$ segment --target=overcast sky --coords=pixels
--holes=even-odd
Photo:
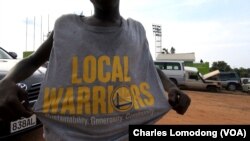
[[[184,53],[195,52],[196,62],[203,60],[211,63],[215,61],[226,61],[232,68],[241,67],[250,68],[250,0],[120,0],[121,15],[125,18],[130,17],[139,21],[143,24],[146,30],[151,52],[154,58],[155,50],[154,38],[152,28],[152,24],[158,24],[162,26],[162,47],[169,50],[172,46],[176,49],[176,53]],[[9,51],[15,51],[21,59],[22,55],[22,51],[29,50],[36,50],[43,41],[47,32],[53,29],[54,21],[63,14],[74,13],[78,14],[82,13],[88,17],[93,11],[93,7],[89,0],[0,0],[0,46]],[[26,40],[26,32],[27,34],[27,43]]]

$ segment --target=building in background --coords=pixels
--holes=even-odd
[[[184,61],[184,65],[186,66],[195,67],[203,74],[205,74],[209,72],[209,63],[207,62],[203,62],[203,61],[199,63],[195,63],[195,53],[193,52],[191,53],[176,53],[172,54],[168,53],[169,54],[165,53],[161,53],[156,56],[156,61]]]

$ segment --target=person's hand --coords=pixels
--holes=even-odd
[[[19,119],[21,117],[28,117],[32,115],[33,113],[31,109],[29,108],[29,104],[27,98],[27,93],[22,89],[17,86],[14,82],[1,80],[0,83],[0,121],[11,121]]]
[[[178,114],[182,114],[183,115],[187,110],[191,102],[191,99],[187,96],[189,95],[187,95],[179,89],[177,88],[171,88],[168,92],[168,94],[169,100],[168,100],[170,105],[172,106],[173,110],[175,110]]]

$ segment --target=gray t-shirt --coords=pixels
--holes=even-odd
[[[122,24],[118,27],[102,27],[92,26],[85,24],[80,16],[74,15],[65,15],[56,20],[54,31],[54,40],[47,72],[43,83],[41,87],[39,98],[35,106],[35,112],[44,125],[46,139],[50,141],[64,140],[66,141],[101,140],[105,141],[112,140],[128,140],[128,125],[135,124],[152,124],[172,108],[168,102],[167,94],[164,90],[160,79],[155,68],[149,49],[144,28],[139,22],[131,19],[126,20],[122,18]]]

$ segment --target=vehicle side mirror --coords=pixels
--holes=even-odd
[[[8,52],[15,60],[17,58],[17,54],[14,52]]]

